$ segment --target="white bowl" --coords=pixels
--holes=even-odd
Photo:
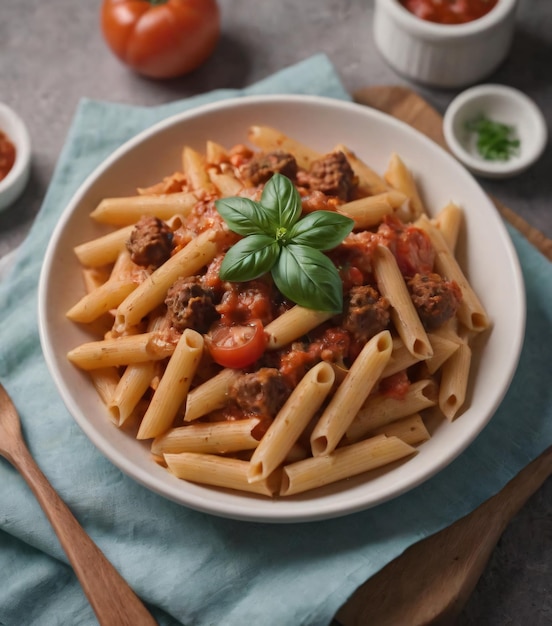
[[[467,23],[455,25],[439,24],[427,21],[413,15],[396,0],[375,0],[373,32],[376,45],[385,60],[399,73],[412,80],[438,87],[449,88],[466,86],[478,82],[492,73],[504,60],[510,48],[514,33],[516,0],[499,0],[497,5],[487,14],[481,18]]]
[[[474,174],[488,178],[504,178],[514,176],[526,170],[540,157],[546,146],[548,134],[545,118],[540,110],[532,100],[521,91],[504,85],[487,84],[471,88],[458,95],[450,104],[445,114],[443,128],[445,138],[452,153]],[[520,143],[518,152],[512,154],[509,159],[497,161],[487,160],[478,153],[476,146],[477,136],[466,128],[467,124],[482,115],[489,119],[512,127]]]
[[[466,448],[490,420],[506,391],[516,368],[524,333],[525,307],[524,287],[517,257],[505,226],[489,199],[468,172],[451,155],[412,128],[384,114],[356,104],[323,98],[304,96],[260,96],[223,101],[172,117],[148,129],[118,149],[84,182],[62,214],[50,241],[41,273],[39,289],[39,329],[46,362],[64,402],[84,432],[106,457],[137,481],[164,496],[189,507],[217,515],[239,519],[272,522],[298,522],[334,517],[371,507],[412,489],[443,468]],[[211,488],[179,480],[151,460],[148,446],[113,426],[86,373],[75,368],[66,358],[67,351],[91,338],[84,328],[67,320],[64,314],[83,293],[81,270],[72,252],[73,247],[106,231],[88,217],[103,197],[133,194],[137,186],[151,185],[179,167],[183,144],[203,151],[208,137],[227,147],[246,141],[246,129],[253,124],[268,124],[322,152],[331,151],[338,142],[346,144],[377,171],[385,172],[391,152],[399,153],[418,181],[423,198],[433,214],[453,199],[465,209],[466,221],[459,244],[459,258],[489,314],[494,328],[474,352],[472,377],[467,408],[455,421],[438,425],[432,438],[421,446],[419,454],[407,462],[375,476],[360,476],[295,497],[274,499]]]
[[[10,171],[4,179],[0,180],[0,211],[14,203],[23,191],[28,181],[30,172],[31,150],[31,145],[29,135],[26,127],[23,121],[15,111],[5,104],[0,102],[0,131],[4,132],[8,138],[14,145],[16,150],[15,161]]]

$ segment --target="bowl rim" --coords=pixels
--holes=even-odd
[[[503,177],[512,176],[522,172],[535,162],[542,155],[548,140],[548,130],[545,118],[542,112],[534,101],[522,91],[507,85],[489,83],[471,87],[457,95],[448,106],[443,119],[443,131],[447,144],[454,155],[469,169],[473,172],[483,176],[496,177]],[[507,100],[514,101],[524,109],[537,128],[536,139],[531,145],[530,150],[524,153],[522,157],[508,161],[486,161],[475,157],[466,150],[457,135],[455,121],[467,105],[486,96],[494,96]]]
[[[31,144],[28,130],[23,120],[16,111],[6,104],[0,101],[0,121],[6,118],[9,122],[9,126],[14,127],[16,132],[12,132],[9,128],[0,127],[0,129],[7,134],[8,138],[14,145],[16,149],[16,153],[15,162],[5,178],[0,181],[0,196],[9,190],[19,181],[20,177],[25,175],[31,156]]]
[[[481,34],[503,22],[515,8],[518,0],[499,0],[496,6],[484,16],[475,20],[461,24],[440,24],[421,19],[413,14],[400,4],[399,0],[376,0],[376,5],[385,10],[410,34],[417,37],[443,41],[460,39]]]
[[[516,318],[519,322],[515,338],[510,345],[513,357],[505,371],[501,392],[494,398],[485,419],[470,425],[460,447],[454,447],[453,454],[443,456],[412,478],[384,489],[377,489],[368,500],[349,502],[345,505],[332,501],[319,501],[316,507],[309,506],[307,512],[296,509],[294,505],[278,510],[271,501],[260,513],[240,505],[217,502],[196,493],[184,499],[178,489],[165,483],[160,488],[152,473],[144,470],[128,459],[113,454],[114,444],[108,441],[102,441],[93,424],[87,420],[73,397],[67,398],[62,375],[55,362],[55,347],[46,323],[47,314],[48,280],[56,255],[56,246],[70,218],[96,179],[129,150],[149,139],[161,130],[165,130],[176,124],[225,108],[267,103],[308,103],[353,111],[363,111],[374,118],[383,120],[400,128],[421,142],[442,153],[440,157],[460,167],[450,154],[426,136],[405,123],[385,113],[351,102],[323,96],[280,94],[276,95],[255,95],[226,99],[181,112],[164,119],[141,131],[117,148],[93,170],[81,184],[63,210],[52,233],[40,273],[38,290],[39,334],[44,357],[50,374],[69,413],[96,448],[114,465],[138,483],[170,500],[208,514],[239,520],[269,523],[298,523],[325,520],[347,515],[379,505],[415,488],[439,472],[468,447],[488,423],[505,395],[515,373],[523,344],[525,324],[525,297],[517,300]],[[504,224],[493,211],[489,217],[495,224],[506,251],[514,285],[524,294],[523,276],[515,249]],[[474,181],[481,194],[485,195],[479,184]]]

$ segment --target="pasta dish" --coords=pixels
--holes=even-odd
[[[111,227],[109,233],[76,246],[86,292],[66,314],[70,321],[87,326],[95,339],[71,349],[67,359],[88,373],[114,425],[151,444],[152,459],[183,480],[274,497],[292,496],[372,470],[407,461],[432,434],[425,415],[449,422],[460,415],[467,399],[473,339],[491,327],[490,319],[454,255],[463,217],[462,208],[452,202],[430,213],[425,206],[414,175],[398,153],[391,153],[385,173],[376,172],[347,146],[339,144],[323,155],[273,127],[250,126],[246,143],[225,147],[209,139],[203,152],[183,145],[181,167],[152,186],[138,187],[135,196],[104,198],[91,212],[91,219]]]

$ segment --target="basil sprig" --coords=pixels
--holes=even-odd
[[[243,237],[227,251],[220,269],[220,277],[224,280],[239,282],[253,280],[270,272],[277,287],[286,298],[304,307],[322,311],[341,312],[343,305],[342,282],[335,266],[323,252],[337,246],[352,230],[354,223],[352,219],[334,212],[321,210],[310,213],[301,219],[302,208],[300,195],[291,180],[276,172],[265,186],[259,203],[243,197],[229,197],[215,201],[216,208],[231,230]]]

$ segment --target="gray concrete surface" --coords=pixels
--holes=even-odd
[[[72,0],[0,0],[0,99],[18,110],[29,126],[33,144],[32,180],[20,201],[0,215],[0,258],[22,242],[41,204],[79,98],[85,97],[142,105],[155,105],[218,88],[245,86],[315,53],[325,52],[337,69],[346,88],[352,91],[366,85],[401,84],[413,86],[442,113],[457,91],[430,89],[414,85],[396,75],[377,54],[372,37],[373,0],[220,0],[223,34],[215,54],[200,70],[183,78],[162,82],[149,81],[130,72],[113,57],[103,42],[99,28],[99,0],[76,2]],[[485,573],[458,621],[461,626],[552,625],[552,481],[548,481],[512,522],[497,546]],[[526,92],[541,106],[552,129],[552,3],[547,0],[520,0],[515,39],[509,58],[488,81],[509,84]],[[548,236],[552,238],[552,153],[550,149],[530,171],[510,181],[482,181],[483,187]]]

